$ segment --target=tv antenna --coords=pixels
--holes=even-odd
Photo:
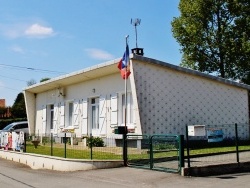
[[[134,19],[131,19],[131,24],[135,27],[136,39],[136,48],[138,48],[137,41],[137,26],[139,26],[141,22],[141,19],[137,18],[136,19],[132,20]]]

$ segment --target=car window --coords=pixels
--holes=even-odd
[[[15,125],[11,128],[15,130],[18,129],[19,129],[19,125]]]
[[[10,124],[6,126],[3,130],[9,130],[13,125],[14,124]]]
[[[12,128],[14,130],[19,129],[28,128],[28,123],[23,123],[14,125],[16,124],[14,123],[12,123],[6,126],[6,127],[1,130],[6,131],[10,131]]]
[[[24,123],[25,124],[20,124],[19,127],[19,129],[26,128],[28,128],[28,124]]]

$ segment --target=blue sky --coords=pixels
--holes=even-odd
[[[144,56],[164,61],[172,64],[179,65],[181,60],[180,47],[172,35],[171,28],[171,22],[173,18],[179,16],[178,4],[179,0],[90,0],[21,0],[0,0],[0,98],[5,99],[8,106],[12,105],[18,93],[22,91],[27,85],[27,81],[34,79],[37,83],[43,78],[47,77],[51,78],[78,70],[114,59],[119,58],[123,55],[125,48],[125,36],[129,34],[129,47],[134,48],[136,44],[134,27],[130,23],[130,19],[140,18],[142,23],[138,27],[138,47],[144,48]]]

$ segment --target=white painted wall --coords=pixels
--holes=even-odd
[[[218,125],[240,123],[248,124],[249,122],[248,111],[248,95],[247,90],[218,82],[204,77],[192,75],[163,66],[136,61],[133,63],[133,67],[136,91],[140,114],[140,119],[142,126],[142,134],[185,134],[185,125]],[[245,129],[240,131],[240,137],[247,138],[249,134],[249,127],[245,125]]]
[[[43,121],[44,117],[43,113],[43,109],[45,105],[49,105],[51,104],[58,105],[58,114],[57,131],[53,132],[56,133],[60,132],[60,115],[61,111],[60,106],[64,103],[65,115],[65,126],[67,126],[67,102],[78,102],[79,106],[78,113],[78,125],[75,126],[75,133],[78,138],[82,136],[84,119],[83,110],[84,103],[87,99],[95,97],[105,98],[105,106],[106,110],[105,117],[106,133],[101,135],[102,136],[111,135],[114,131],[115,126],[121,125],[120,120],[118,115],[118,124],[114,125],[111,124],[111,96],[118,95],[118,114],[122,112],[120,112],[121,106],[121,94],[123,94],[125,90],[125,82],[120,76],[118,70],[117,74],[110,75],[108,76],[95,79],[85,82],[71,85],[64,87],[64,92],[65,96],[58,95],[58,89],[56,88],[40,93],[36,95],[36,119],[35,126],[36,124],[35,133],[37,134],[39,133],[41,135],[43,131]],[[129,78],[127,86],[128,92],[131,92],[130,80]],[[138,110],[136,110],[137,114],[135,115],[139,120]],[[88,127],[88,135],[90,132],[90,127]],[[141,131],[138,127],[136,131]],[[94,88],[95,92],[92,92]],[[134,105],[136,109],[137,105]],[[138,122],[132,122],[136,124]]]

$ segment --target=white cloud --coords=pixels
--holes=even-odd
[[[12,51],[18,53],[24,53],[24,49],[19,46],[15,45],[16,46],[13,46],[9,49]]]
[[[13,39],[23,37],[24,37],[43,38],[48,37],[55,35],[53,28],[49,27],[42,26],[42,25],[37,23],[29,25],[26,23],[15,23],[13,24],[0,24],[0,33],[1,33],[8,38]]]
[[[53,35],[54,33],[53,29],[50,27],[45,27],[41,25],[37,24],[34,24],[30,26],[25,30],[24,34],[25,32],[25,35],[33,37],[44,37]]]
[[[85,49],[85,50],[90,57],[94,59],[103,60],[109,60],[114,59],[114,56],[111,54],[107,52],[100,49],[92,48],[87,48],[89,49]]]

